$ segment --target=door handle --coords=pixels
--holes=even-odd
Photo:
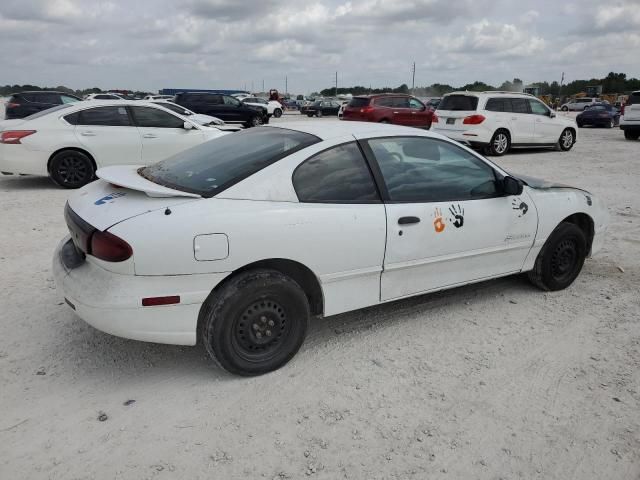
[[[415,224],[420,222],[420,218],[419,217],[411,216],[407,216],[403,217],[398,218],[398,224],[401,225]]]
[[[157,135],[148,133],[149,134],[145,134],[144,133],[143,138],[157,138]]]
[[[395,111],[391,113],[395,114],[398,114],[400,112],[397,111]]]
[[[511,117],[511,120],[515,120],[513,121],[517,120],[517,117]]]
[[[95,136],[96,134],[94,132],[90,131],[85,131],[81,132],[81,135],[84,136]]]

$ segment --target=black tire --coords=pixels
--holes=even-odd
[[[492,137],[488,146],[487,147],[487,154],[494,156],[501,156],[508,152],[510,148],[511,144],[510,137],[509,133],[505,130],[497,130]]]
[[[625,139],[630,140],[638,140],[639,137],[640,139],[640,132],[635,132],[627,130],[625,130],[624,133]]]
[[[562,133],[558,141],[558,146],[560,150],[564,151],[568,151],[572,148],[575,143],[575,133],[570,128],[566,128]]]
[[[578,129],[579,128],[583,128],[584,124],[580,122],[577,122]]]
[[[388,124],[390,123],[389,120],[385,119],[383,119],[378,122],[384,124]]]
[[[310,118],[311,118],[315,115],[313,113],[309,113],[306,115]]]
[[[323,116],[323,112],[320,110],[319,109],[316,113],[316,117],[319,118]]]
[[[244,376],[260,375],[278,369],[287,363],[297,352],[304,341],[310,320],[310,310],[308,301],[304,291],[295,281],[278,271],[262,269],[242,273],[232,279],[219,291],[212,293],[203,305],[201,313],[201,338],[209,355],[222,367],[232,373]]]
[[[562,108],[561,106],[561,111],[566,112],[568,111],[568,107],[567,106],[563,106]]]
[[[64,188],[71,189],[77,189],[93,181],[95,177],[95,168],[93,162],[89,156],[82,152],[74,150],[63,150],[54,155],[50,162],[50,177],[56,184]]]
[[[283,113],[281,109],[280,108],[276,108],[273,113],[273,115],[275,118],[279,118],[281,117]]]
[[[545,291],[554,291],[561,290],[571,285],[582,269],[587,253],[587,241],[584,233],[576,224],[562,222],[552,233],[539,253],[532,271],[528,272],[528,278],[535,285]]]
[[[607,126],[607,128],[614,128],[615,126],[615,120],[613,119],[612,118]]]

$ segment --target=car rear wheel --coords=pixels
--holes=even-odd
[[[615,122],[613,118],[611,119],[610,120],[608,126],[607,124],[608,128],[614,128],[615,126]]]
[[[95,170],[92,160],[84,153],[74,150],[63,150],[52,157],[50,164],[50,177],[56,184],[64,188],[73,189],[79,188],[94,180]]]
[[[495,156],[502,156],[509,150],[510,146],[510,139],[509,135],[506,131],[502,130],[497,130],[494,134],[487,149],[487,154]]]
[[[567,106],[563,106],[562,108],[561,106],[561,111],[567,112],[568,111],[568,107]]]
[[[625,139],[630,140],[638,140],[639,137],[640,139],[640,132],[635,132],[627,130],[625,130],[624,133]]]
[[[563,289],[571,285],[582,269],[587,253],[587,242],[584,232],[575,224],[563,222],[552,233],[544,245],[537,258],[533,270],[528,273],[528,277],[533,284],[546,291],[554,291]]]
[[[263,120],[261,116],[259,115],[254,115],[249,121],[247,127],[255,127],[259,126],[263,124]]]
[[[575,135],[571,129],[567,128],[562,133],[559,139],[558,143],[560,150],[565,151],[570,151],[573,146],[575,142]]]
[[[576,122],[578,127],[579,128],[583,128],[584,124],[581,122]]]
[[[276,108],[273,113],[273,115],[275,118],[279,118],[281,117],[283,112],[282,111],[280,108]]]
[[[232,373],[245,376],[260,375],[277,369],[285,364],[297,353],[305,338],[310,318],[310,310],[308,301],[304,291],[293,279],[277,271],[262,269],[242,273],[232,279],[219,291],[212,293],[203,305],[200,321],[200,336],[209,355],[222,367]]]
[[[384,124],[388,124],[390,123],[389,120],[385,119],[383,119],[378,122]]]

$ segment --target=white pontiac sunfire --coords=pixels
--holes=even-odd
[[[71,194],[64,213],[71,235],[62,240],[53,258],[54,276],[69,306],[90,325],[111,334],[144,341],[189,345],[202,341],[210,355],[229,371],[241,375],[257,375],[277,369],[290,360],[302,345],[311,316],[328,316],[389,301],[527,271],[534,285],[546,290],[561,290],[574,282],[586,258],[601,247],[608,217],[604,204],[587,191],[509,174],[473,151],[440,135],[407,127],[366,123],[320,122],[291,123],[287,128],[269,126],[254,128],[204,143],[151,166],[115,166],[98,170],[99,180]]]

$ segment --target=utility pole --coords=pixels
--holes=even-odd
[[[265,83],[263,78],[262,83],[262,91],[264,94],[265,90]]]
[[[337,99],[338,79],[338,73],[336,70],[335,77],[335,96]]]
[[[412,86],[411,93],[413,94],[415,86],[415,71],[416,67],[415,62],[413,62],[412,73]]]
[[[285,76],[285,90],[284,94],[286,95],[288,91],[288,78],[289,77]]]
[[[254,90],[254,82],[252,79],[251,86],[251,91],[253,94]]]

